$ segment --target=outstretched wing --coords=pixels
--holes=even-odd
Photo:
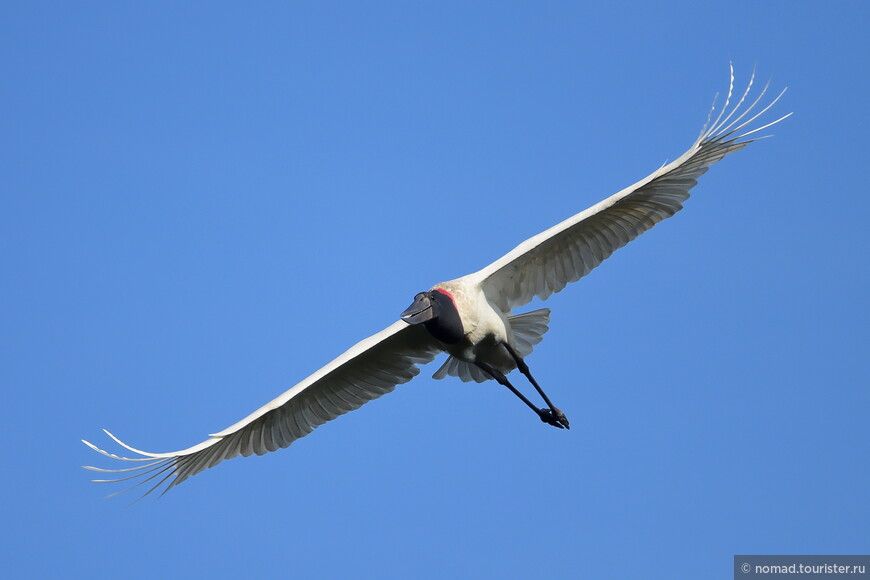
[[[86,445],[110,458],[131,462],[142,462],[139,466],[123,469],[108,469],[84,466],[93,471],[120,474],[117,479],[95,480],[101,482],[116,482],[140,479],[133,487],[155,481],[146,495],[167,481],[165,492],[192,476],[225,460],[240,456],[261,455],[287,446],[327,422],[391,391],[399,384],[407,382],[419,373],[418,365],[430,362],[441,350],[422,326],[411,326],[401,320],[386,329],[358,343],[340,356],[272,401],[230,427],[187,449],[166,453],[150,453],[133,448],[106,431],[115,442],[139,456],[131,458],[114,455],[86,441]]]
[[[729,110],[734,82],[732,67],[728,96],[718,118],[711,124],[709,118],[700,136],[690,149],[673,162],[664,166],[644,179],[524,242],[500,259],[472,275],[478,278],[488,299],[506,312],[529,302],[536,296],[544,299],[587,274],[615,251],[655,225],[680,210],[697,180],[710,166],[727,155],[744,147],[754,139],[744,139],[788,117],[791,113],[755,129],[749,126],[776,103],[785,91],[758,112],[746,118],[759,103],[767,90],[767,85],[753,103],[742,109],[753,85],[754,72],[747,88],[735,106]]]

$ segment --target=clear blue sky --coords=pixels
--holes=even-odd
[[[0,8],[0,195],[0,329],[6,445],[1,479],[3,573],[10,578],[290,577],[295,578],[731,578],[733,553],[866,553],[870,540],[870,370],[868,366],[868,20],[867,2],[642,3],[381,3],[26,3]],[[728,158],[703,177],[684,211],[620,251],[584,280],[552,298],[552,329],[528,361],[540,382],[573,422],[570,433],[549,428],[496,384],[471,385],[430,379],[435,363],[398,391],[325,426],[281,453],[231,461],[195,477],[157,501],[102,500],[113,489],[91,483],[81,464],[110,465],[78,442],[82,438],[108,445],[102,426],[144,450],[165,451],[186,447],[244,417],[354,343],[391,323],[419,290],[480,268],[527,238],[639,179],[688,148],[700,130],[715,92],[726,90],[729,59],[742,85],[757,62],[760,77],[790,90],[776,110],[796,112],[766,140]]]

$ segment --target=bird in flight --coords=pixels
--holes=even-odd
[[[392,325],[360,342],[270,402],[233,425],[188,448],[173,452],[153,453],[135,449],[104,429],[106,435],[137,457],[123,457],[103,450],[85,440],[84,444],[107,457],[137,465],[116,470],[85,465],[85,469],[114,475],[94,482],[136,482],[113,496],[146,483],[151,485],[143,497],[166,484],[162,494],[197,473],[237,456],[262,455],[288,446],[321,425],[393,390],[419,373],[419,366],[431,362],[441,351],[449,356],[433,376],[439,380],[451,375],[465,382],[494,380],[517,396],[544,423],[563,430],[571,427],[566,414],[555,406],[535,379],[525,361],[548,329],[550,310],[545,308],[517,314],[512,311],[536,298],[543,300],[589,273],[616,250],[681,209],[696,181],[711,165],[756,139],[749,137],[787,118],[791,113],[756,128],[752,126],[784,95],[784,90],[767,105],[760,105],[770,83],[750,102],[754,72],[746,89],[732,107],[734,76],[732,67],[727,98],[717,117],[713,119],[715,104],[699,137],[685,153],[638,182],[529,239],[483,269],[460,278],[438,284],[414,297],[413,302]],[[541,408],[531,401],[506,376],[518,369],[544,401]]]

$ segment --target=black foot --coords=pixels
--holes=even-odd
[[[569,422],[566,416],[561,410],[557,409],[549,410],[551,409],[542,409],[538,411],[542,421],[558,428],[570,429]]]

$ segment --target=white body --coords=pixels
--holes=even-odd
[[[464,340],[455,345],[444,345],[444,350],[458,359],[470,363],[480,360],[506,373],[514,369],[516,365],[502,343],[512,343],[511,327],[506,315],[488,300],[478,281],[472,275],[435,285],[432,289],[443,289],[448,291],[453,297],[459,312],[465,334]]]

